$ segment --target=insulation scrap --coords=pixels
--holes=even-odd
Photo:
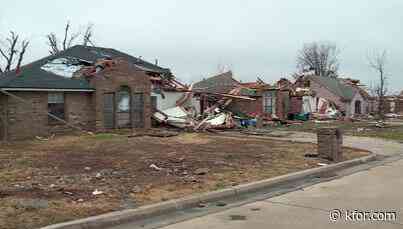
[[[81,68],[85,66],[85,65],[78,60],[71,59],[65,58],[58,58],[51,61],[50,61],[41,67],[41,69],[54,74],[67,78],[72,78],[75,72],[79,71]]]
[[[184,108],[177,106],[178,107],[171,108],[161,111],[159,111],[155,112],[153,116],[157,121],[169,124],[169,125],[180,128],[184,128],[190,126],[188,125],[192,125],[192,121],[189,117],[190,115]]]

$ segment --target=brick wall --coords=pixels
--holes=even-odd
[[[65,120],[74,125],[89,130],[104,130],[103,119],[103,97],[104,93],[116,93],[123,86],[128,86],[132,94],[137,93],[143,93],[144,97],[144,112],[143,116],[144,122],[144,128],[150,128],[151,124],[151,103],[150,98],[151,84],[148,76],[142,71],[130,65],[126,62],[119,61],[117,65],[105,70],[89,82],[96,88],[96,92],[91,93],[77,92],[64,92],[65,114]],[[48,122],[48,92],[27,92],[15,91],[11,93],[23,99],[30,104],[27,104],[9,96],[0,95],[0,111],[5,110],[7,125],[7,138],[12,141],[32,138],[36,136],[47,136],[54,133],[63,133],[73,130],[61,122],[51,123]],[[0,126],[0,131],[5,127]],[[2,136],[5,134],[0,134],[0,141]]]
[[[290,99],[290,113],[293,114],[300,114],[302,111],[303,100],[301,96],[292,96]]]
[[[27,101],[29,104],[23,102],[11,96],[2,96],[2,104],[6,104],[7,135],[9,141],[27,139],[37,136],[47,136],[54,133],[64,133],[72,130],[71,128],[60,122],[49,123],[47,114],[48,108],[48,92],[20,92],[15,91],[11,93]],[[91,110],[91,94],[83,94],[79,92],[65,92],[65,120],[84,129],[93,129],[94,127],[93,122],[90,121],[93,114]]]
[[[330,128],[321,128],[319,129],[317,134],[318,148],[318,155],[323,158],[338,162],[342,160],[342,152],[343,138],[341,130],[337,128],[332,128],[328,127]]]
[[[251,113],[258,114],[262,114],[263,110],[263,106],[262,97],[256,97],[253,99],[257,99],[255,101],[243,100],[238,99],[234,99],[231,103],[227,108],[229,110],[235,113],[241,112],[242,113],[247,114]]]
[[[388,113],[392,113],[403,114],[403,97],[391,97],[387,99],[386,98],[385,107],[385,112]],[[394,103],[394,112],[392,108],[392,107],[392,103]]]
[[[31,138],[34,136],[43,136],[48,134],[47,115],[46,113],[47,109],[47,92],[10,92],[28,102],[29,104],[23,102],[13,97],[7,96],[7,134],[8,140],[17,140]]]
[[[119,91],[122,86],[127,86],[130,90],[132,97],[136,93],[144,93],[144,114],[143,116],[144,128],[151,128],[151,99],[150,95],[151,91],[151,83],[148,76],[145,72],[138,69],[126,61],[118,59],[116,65],[108,68],[95,76],[90,80],[90,84],[96,89],[95,95],[92,99],[92,103],[95,104],[94,110],[95,114],[95,126],[97,131],[105,131],[103,110],[104,104],[103,97],[105,93],[115,93]],[[117,123],[116,116],[115,118],[115,123]],[[132,114],[132,123],[134,118]]]
[[[95,109],[92,98],[93,93],[87,92],[67,92],[65,93],[66,113],[66,118],[68,122],[74,124],[72,125],[80,126],[84,128],[93,129],[95,126],[95,122],[94,118],[95,113]]]
[[[4,140],[6,128],[5,122],[6,114],[6,108],[5,110],[6,104],[6,96],[1,93],[0,94],[0,141]]]
[[[288,90],[268,90],[273,92],[275,97],[275,115],[280,119],[287,119],[288,113],[290,112],[291,108],[291,104]],[[263,117],[264,116],[270,119],[271,115],[270,113],[263,113]],[[261,105],[263,106],[263,99],[262,97]],[[261,93],[264,94],[264,91]]]
[[[290,112],[291,108],[290,109],[291,104],[290,102],[289,91],[287,90],[278,90],[276,94],[276,114],[279,118],[284,120],[287,119],[288,113]]]
[[[94,107],[92,103],[92,93],[88,92],[64,92],[65,112],[65,120],[71,124],[75,126],[79,127],[85,130],[95,130],[95,125],[94,118],[95,111]],[[57,122],[49,124],[49,134],[55,134],[66,133],[74,130],[73,129],[61,122]]]

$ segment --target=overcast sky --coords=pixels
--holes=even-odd
[[[83,29],[89,22],[95,25],[95,42],[97,46],[112,47],[153,62],[157,57],[161,66],[170,68],[178,78],[186,82],[192,82],[217,72],[219,64],[231,67],[237,79],[244,81],[253,81],[258,76],[271,83],[280,77],[289,75],[295,71],[295,61],[297,52],[306,42],[319,41],[333,41],[341,48],[341,74],[360,79],[367,85],[377,76],[368,66],[367,61],[368,52],[386,49],[388,53],[388,63],[389,83],[394,90],[403,90],[403,27],[403,0],[376,1],[370,0],[307,0],[303,1],[291,0],[240,1],[236,0],[205,0],[201,1],[187,0],[141,1],[136,0],[94,1],[71,0],[62,2],[47,0],[36,1],[22,0],[0,0],[2,6],[0,10],[0,38],[4,38],[8,30],[14,30],[32,41],[27,55],[26,62],[48,55],[45,35],[52,31],[62,35],[64,24],[70,19],[74,30]]]

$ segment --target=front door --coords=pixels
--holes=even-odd
[[[115,98],[114,93],[107,93],[105,94],[104,95],[104,107],[103,111],[104,123],[104,128],[108,129],[112,129],[115,127],[114,122],[115,124],[114,117],[115,110],[114,101]]]
[[[357,100],[356,102],[355,100],[355,114],[361,114],[361,101]]]
[[[134,92],[132,101],[133,117],[133,127],[136,128],[144,128],[144,94],[142,93],[135,93]]]

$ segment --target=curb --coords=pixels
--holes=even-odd
[[[344,168],[350,167],[371,161],[376,160],[376,154],[371,154],[371,155],[355,159],[334,164],[316,168],[301,171],[251,183],[243,184],[234,187],[206,193],[194,195],[182,198],[144,206],[134,209],[113,212],[91,217],[63,223],[42,227],[42,229],[92,229],[109,227],[150,217],[161,215],[168,212],[190,208],[197,206],[200,202],[211,202],[226,198],[236,197],[236,196],[261,190],[271,188],[282,183],[289,182],[326,172],[330,172]]]

